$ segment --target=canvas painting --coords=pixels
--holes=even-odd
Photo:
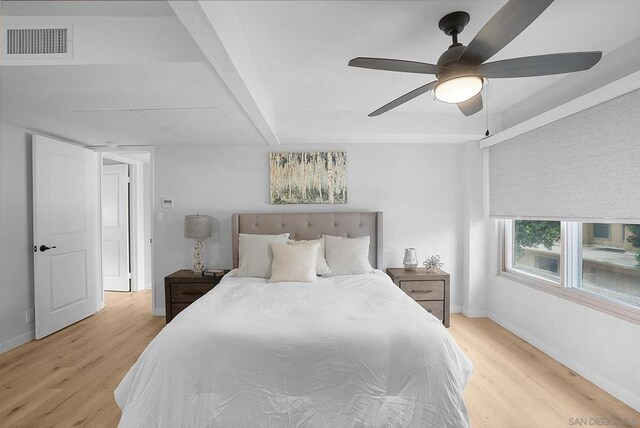
[[[346,176],[346,152],[296,152],[292,153],[270,153],[270,204],[341,204],[347,202]]]

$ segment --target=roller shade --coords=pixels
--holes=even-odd
[[[640,223],[640,90],[636,90],[490,147],[489,161],[490,213],[491,217]]]

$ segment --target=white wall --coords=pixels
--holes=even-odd
[[[460,193],[463,217],[461,224],[463,239],[462,247],[463,253],[462,261],[463,273],[462,286],[463,292],[462,300],[463,312],[468,317],[486,317],[487,271],[487,256],[488,234],[487,223],[488,201],[486,189],[486,177],[488,170],[488,152],[479,150],[477,142],[470,142],[463,146],[463,180],[464,191]]]
[[[490,275],[488,295],[488,317],[496,322],[635,409],[640,411],[640,325],[632,323],[585,306],[507,279],[495,275]],[[497,245],[493,245],[491,267],[495,273],[497,264]]]
[[[468,182],[482,182],[481,167],[465,170],[464,150],[476,150],[475,157],[470,155],[470,164],[483,159],[476,145],[471,149],[461,145],[375,144],[349,144],[329,146],[285,145],[275,147],[261,146],[224,146],[156,147],[154,169],[156,213],[164,213],[164,223],[155,223],[155,314],[164,313],[163,277],[178,269],[192,267],[192,241],[183,237],[183,219],[186,214],[209,214],[214,218],[213,237],[205,241],[205,254],[207,267],[231,268],[231,214],[235,212],[272,212],[354,211],[367,210],[384,212],[384,266],[402,266],[404,247],[416,247],[421,262],[427,255],[439,254],[444,262],[444,269],[451,274],[451,298],[453,310],[460,311],[463,300],[463,259],[465,194]],[[347,156],[348,204],[341,205],[269,205],[268,153],[272,151],[306,151],[310,150],[346,150]],[[175,209],[160,209],[160,197],[175,197]]]
[[[33,281],[33,264],[32,201],[31,137],[26,130],[2,123],[0,123],[0,353],[33,339],[34,323],[27,323],[25,311],[34,307]]]

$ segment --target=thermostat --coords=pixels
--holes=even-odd
[[[175,202],[173,197],[162,197],[161,200],[161,207],[166,209],[170,209],[174,208],[174,202]]]

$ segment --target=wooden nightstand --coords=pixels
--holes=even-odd
[[[425,268],[419,268],[415,271],[405,271],[404,268],[388,268],[386,272],[397,286],[398,286],[424,308],[442,321],[445,327],[449,327],[450,313],[450,275],[443,271],[437,274],[428,273]]]
[[[165,294],[166,316],[166,323],[168,323],[179,313],[219,283],[223,275],[217,276],[208,276],[196,275],[190,270],[179,270],[165,277]],[[225,269],[224,274],[230,272]]]

